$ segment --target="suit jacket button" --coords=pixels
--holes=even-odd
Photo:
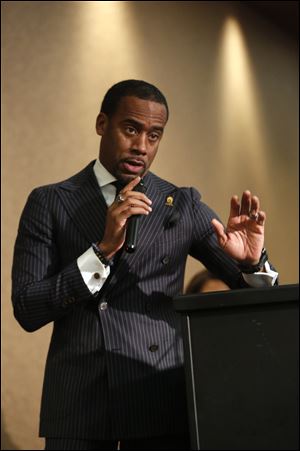
[[[103,311],[107,309],[108,305],[106,301],[102,302],[101,302],[99,307],[101,311]]]
[[[75,298],[73,297],[69,297],[71,298],[66,298],[66,299],[62,301],[62,307],[65,308],[69,305],[74,303],[75,302]]]
[[[150,351],[152,352],[156,352],[158,349],[158,345],[154,344],[152,344],[149,348]]]
[[[169,262],[169,256],[166,256],[161,259],[163,260],[161,260],[164,265],[167,265]]]
[[[70,298],[65,299],[63,303],[65,304],[63,305],[68,305],[73,303],[75,302],[75,298],[74,297],[70,297]]]

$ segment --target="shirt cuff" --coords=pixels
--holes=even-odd
[[[270,266],[268,262],[265,262],[264,269],[267,272],[258,272],[251,274],[246,274],[242,273],[242,275],[246,283],[250,286],[254,288],[260,288],[269,287],[274,285],[278,276],[278,273],[272,270],[271,270]]]
[[[104,284],[110,273],[110,268],[108,265],[107,267],[102,264],[91,247],[83,254],[77,259],[77,264],[80,271],[82,277],[89,290],[93,294],[98,293]]]

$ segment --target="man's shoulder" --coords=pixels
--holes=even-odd
[[[36,192],[43,192],[55,190],[59,188],[70,190],[76,189],[80,186],[90,177],[93,172],[93,167],[96,160],[93,160],[84,168],[75,174],[67,178],[57,182],[36,187],[33,191]]]
[[[201,198],[201,195],[197,189],[193,187],[179,186],[173,183],[162,178],[151,172],[149,172],[149,176],[151,180],[161,192],[166,193],[173,192],[177,191],[190,197],[190,196],[194,197]]]
[[[151,183],[155,184],[158,190],[163,191],[163,192],[166,191],[174,190],[178,189],[178,186],[177,186],[173,183],[162,178],[158,176],[152,172],[150,172],[149,171],[148,176],[151,181]]]

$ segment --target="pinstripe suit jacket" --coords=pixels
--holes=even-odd
[[[21,217],[15,248],[12,276],[14,315],[26,331],[34,331],[53,321],[53,332],[46,364],[40,422],[40,435],[51,437],[66,437],[98,439],[150,436],[165,434],[184,434],[187,426],[183,369],[183,354],[179,318],[172,308],[171,298],[182,291],[186,259],[189,254],[203,262],[206,267],[217,274],[233,288],[241,286],[240,275],[235,263],[222,252],[217,244],[210,220],[217,216],[200,199],[199,193],[194,188],[179,188],[149,172],[145,177],[146,193],[153,203],[152,214],[140,218],[139,240],[136,252],[132,254],[123,253],[113,274],[96,297],[90,293],[81,276],[76,260],[95,241],[101,240],[104,230],[107,207],[95,177],[92,161],[85,169],[64,182],[37,188],[30,195]],[[166,204],[166,198],[171,195],[174,199],[172,207]],[[99,306],[104,300],[109,307],[102,311]]]

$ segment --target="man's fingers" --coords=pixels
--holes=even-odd
[[[254,212],[254,214],[258,212],[260,207],[260,203],[258,198],[257,196],[253,196],[251,200],[251,204],[250,211],[251,213]]]
[[[120,191],[119,196],[121,196],[122,200],[118,200],[118,197],[116,201],[120,204],[128,200],[132,202],[133,204],[135,199],[139,199],[144,202],[151,206],[152,202],[143,192],[138,191],[134,191],[135,185],[136,187],[141,180],[141,177],[138,176],[130,182]]]
[[[260,202],[258,197],[256,196],[252,196],[251,191],[247,190],[243,192],[241,204],[240,213],[242,215],[247,215],[251,217],[254,217],[258,215],[260,207]]]
[[[131,207],[139,207],[150,212],[152,211],[152,208],[150,206],[149,201],[151,204],[151,200],[150,202],[149,199],[146,198],[147,202],[146,203],[144,198],[145,196],[143,195],[144,197],[139,198],[137,195],[137,197],[133,196],[128,197],[120,206],[121,211],[122,211]]]
[[[152,211],[145,208],[138,206],[134,205],[130,205],[129,207],[124,210],[120,213],[120,218],[124,219],[128,219],[130,217],[134,215],[139,215],[144,214],[142,215],[147,215]]]
[[[239,216],[240,209],[240,205],[238,196],[236,195],[234,195],[231,200],[230,209],[230,217],[234,217]]]
[[[258,213],[257,224],[263,226],[265,222],[266,218],[266,213],[262,211],[259,211]]]
[[[251,192],[247,190],[243,192],[241,203],[241,207],[240,214],[243,215],[249,215],[251,204]]]
[[[227,237],[225,233],[224,227],[218,220],[214,218],[211,222],[213,226],[215,231],[220,245],[223,247],[225,246],[227,241]]]
[[[123,201],[111,206],[110,208],[113,213],[113,216],[116,217],[120,216],[122,219],[127,218],[135,214],[149,214],[152,210],[149,204],[145,202],[144,198],[139,199],[138,197],[128,197]],[[141,193],[134,193],[137,194],[143,194]]]
[[[128,183],[121,191],[123,193],[125,193],[129,191],[132,191],[135,186],[141,181],[141,177],[137,176],[139,177],[137,177]]]

